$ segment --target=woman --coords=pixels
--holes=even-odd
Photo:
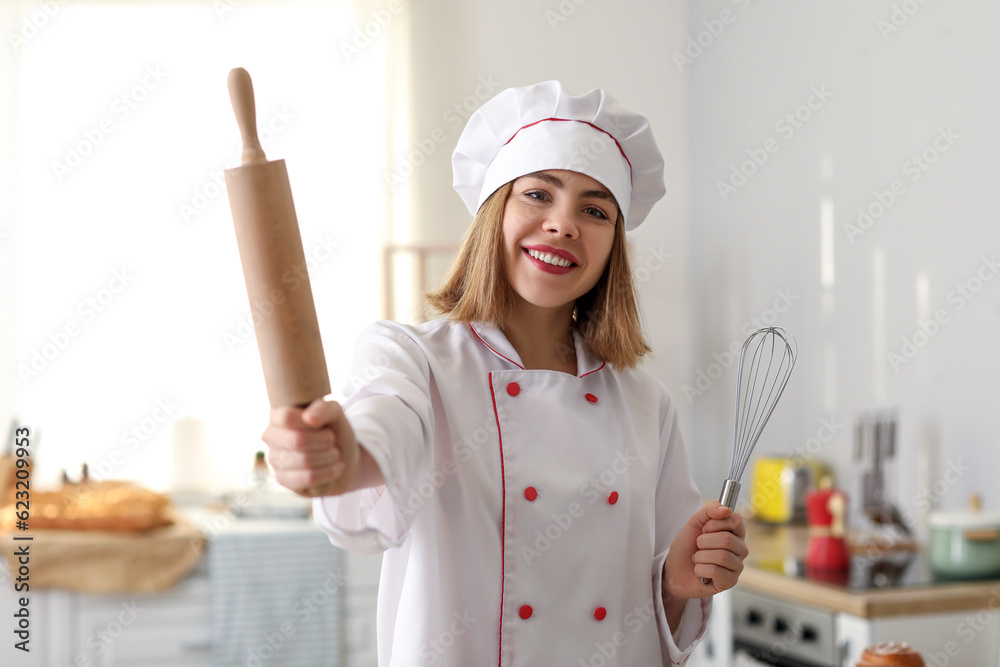
[[[454,153],[455,187],[476,216],[449,277],[430,301],[446,316],[416,327],[381,321],[361,334],[345,403],[317,401],[306,408],[274,408],[265,437],[278,482],[298,493],[314,497],[314,516],[336,546],[384,555],[378,605],[379,665],[586,665],[669,665],[682,663],[705,632],[713,594],[735,585],[747,552],[741,518],[715,502],[703,507],[691,477],[673,403],[662,383],[637,365],[649,349],[641,333],[624,233],[639,224],[664,192],[661,158],[646,121],[597,89],[576,98],[551,81],[498,94],[471,117]]]

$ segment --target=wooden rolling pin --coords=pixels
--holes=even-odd
[[[260,317],[254,327],[271,407],[294,405],[303,406],[330,393],[330,384],[289,181],[284,160],[268,161],[260,145],[257,134],[255,105],[251,78],[244,68],[230,70],[228,81],[230,95],[243,142],[242,165],[224,173],[250,305]],[[294,281],[283,281],[282,276],[297,276]]]

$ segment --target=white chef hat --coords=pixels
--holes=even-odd
[[[547,169],[564,169],[586,174],[604,185],[614,196],[625,220],[626,230],[632,230],[643,221],[653,205],[665,194],[663,173],[664,163],[646,118],[629,110],[602,90],[595,89],[581,96],[571,96],[559,81],[546,81],[530,86],[504,90],[473,113],[460,137],[452,158],[455,188],[473,215],[497,188],[523,175]]]

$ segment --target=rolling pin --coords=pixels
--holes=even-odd
[[[272,407],[295,405],[303,406],[331,392],[321,338],[288,176],[284,160],[267,160],[258,140],[252,82],[245,68],[235,68],[228,75],[228,88],[243,142],[241,166],[225,170],[224,174],[250,306],[259,312],[254,325],[269,400]]]

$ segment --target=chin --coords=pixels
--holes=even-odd
[[[533,293],[529,291],[521,291],[514,289],[524,302],[538,308],[554,309],[566,307],[567,305],[575,303],[577,297],[556,297],[550,293]]]
[[[547,309],[558,309],[564,307],[573,302],[557,301],[535,300],[525,300],[535,307]]]

